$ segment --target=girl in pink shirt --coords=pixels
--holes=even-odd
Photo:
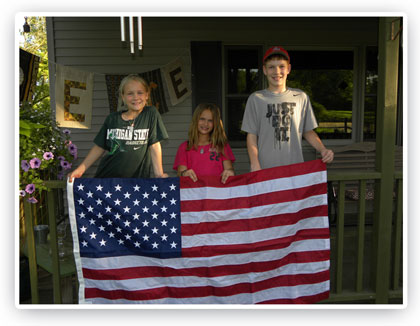
[[[183,142],[179,147],[176,156],[173,167],[178,172],[178,176],[189,176],[193,181],[197,181],[199,176],[221,176],[221,182],[226,183],[228,177],[234,175],[233,164],[235,158],[229,145],[220,116],[220,110],[215,104],[209,103],[203,103],[198,105],[194,112],[190,126],[188,136],[188,141]]]

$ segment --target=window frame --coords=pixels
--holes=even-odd
[[[223,112],[223,119],[227,136],[229,138],[230,131],[228,129],[229,122],[228,109],[228,98],[241,98],[247,95],[235,94],[228,94],[228,70],[227,59],[229,50],[246,50],[248,49],[257,50],[258,54],[258,68],[261,73],[259,77],[259,84],[262,90],[265,87],[263,83],[265,78],[263,77],[262,70],[263,46],[262,44],[222,44],[223,49],[222,60],[223,71],[222,76],[222,100],[224,109]],[[235,141],[229,140],[229,143],[232,148],[246,148],[246,141]]]
[[[366,68],[366,50],[368,46],[375,46],[369,44],[357,46],[303,46],[289,45],[285,44],[284,47],[291,51],[353,51],[353,85],[352,108],[352,126],[353,126],[351,138],[347,139],[323,139],[323,143],[327,146],[336,146],[349,144],[363,141],[364,109],[365,88]],[[228,76],[227,57],[229,49],[257,49],[259,54],[258,62],[262,80],[260,80],[261,89],[267,88],[267,82],[262,72],[262,56],[265,51],[273,45],[269,44],[231,44],[223,43],[222,64],[223,68],[222,79],[222,100],[224,108],[223,119],[228,127],[228,114],[227,105],[229,96],[227,92],[228,83],[227,80]],[[246,148],[246,141],[232,141],[231,147]],[[304,139],[303,141],[303,149],[313,148]],[[293,58],[291,58],[291,67],[293,71]],[[226,130],[227,134],[229,138],[229,130]]]

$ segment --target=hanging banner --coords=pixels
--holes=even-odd
[[[25,101],[31,101],[32,99],[33,89],[35,85],[39,66],[40,59],[39,57],[21,49],[20,48],[19,67],[20,65],[19,76],[19,88],[20,102]]]
[[[162,68],[162,73],[166,82],[172,105],[174,106],[184,101],[187,97],[191,95],[191,91],[188,87],[184,75],[185,67],[183,62],[181,58],[178,58]]]
[[[149,85],[151,90],[148,105],[152,105],[156,107],[161,115],[162,114],[168,112],[168,108],[166,102],[163,89],[163,84],[160,69],[156,69],[151,71],[136,74],[146,81]],[[119,94],[118,93],[120,84],[123,78],[127,76],[128,75],[105,75],[110,111],[113,112],[119,110],[118,103]]]
[[[92,110],[93,78],[93,73],[75,69],[57,64],[56,67],[55,97],[56,105],[56,119],[60,127],[87,129],[91,128]]]

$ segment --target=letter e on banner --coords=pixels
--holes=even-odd
[[[93,73],[79,70],[69,67],[56,64],[56,71],[55,92],[56,112],[56,119],[60,127],[90,129],[91,124],[92,110],[93,77]]]
[[[180,103],[186,99],[190,94],[191,96],[191,91],[186,84],[183,72],[185,70],[183,62],[181,58],[177,58],[177,59],[167,65],[161,69],[167,86],[170,97],[171,103],[172,105],[176,105]]]

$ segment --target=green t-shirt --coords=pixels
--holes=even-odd
[[[95,177],[100,178],[150,178],[152,170],[152,165],[149,147],[155,143],[168,138],[168,134],[158,111],[154,106],[145,106],[143,110],[135,120],[132,127],[131,123],[122,119],[121,115],[124,111],[114,112],[109,115],[94,140],[95,144],[108,151],[100,161]]]

